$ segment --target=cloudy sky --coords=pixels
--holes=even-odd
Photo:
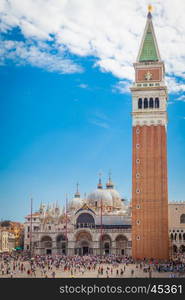
[[[0,186],[1,218],[23,219],[28,210],[30,194],[34,199],[34,207],[38,207],[40,201],[50,202],[57,201],[62,203],[67,192],[70,198],[74,190],[76,181],[80,181],[81,194],[90,192],[96,186],[97,175],[101,170],[104,183],[111,168],[113,180],[123,197],[131,198],[131,96],[128,89],[134,77],[133,63],[136,59],[146,19],[148,1],[142,0],[87,0],[0,0],[0,7],[0,103],[1,107],[0,128],[1,145],[0,154]],[[184,200],[185,138],[184,139],[185,121],[185,22],[184,18],[185,0],[150,1],[154,7],[153,20],[161,55],[166,64],[166,79],[169,90],[169,102],[168,109],[169,115],[168,138],[169,177],[169,200]]]

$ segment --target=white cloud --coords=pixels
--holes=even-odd
[[[109,117],[103,112],[97,111],[96,112],[95,110],[94,115],[95,117],[101,119],[99,120],[110,121]]]
[[[185,84],[182,80],[180,81],[173,77],[168,77],[167,75],[166,79],[167,85],[171,93],[181,93],[185,91]],[[179,99],[181,97],[180,95]]]
[[[178,101],[180,101],[185,102],[185,95],[182,95],[177,98],[175,99]]]
[[[90,119],[92,120],[89,120],[91,124],[93,124],[99,127],[107,129],[110,127],[109,124],[103,121],[98,120],[94,119]]]
[[[131,81],[127,80],[120,80],[115,86],[114,84],[112,91],[114,92],[118,92],[123,94],[126,93],[130,93],[130,91]]]
[[[40,43],[39,45],[37,44],[29,43],[18,41],[0,41],[0,63],[1,65],[5,64],[7,60],[12,60],[18,65],[30,64],[30,65],[45,69],[51,72],[68,73],[81,72],[82,68],[70,60],[63,57],[62,53],[52,54],[50,47],[46,45]]]
[[[107,129],[110,128],[110,120],[106,114],[102,112],[98,111],[96,111],[93,113],[93,117],[89,119],[89,121],[90,123],[95,125],[99,127]]]
[[[77,86],[83,89],[87,89],[88,87],[88,85],[84,83],[82,83]]]
[[[127,80],[132,80],[134,76],[134,72],[132,64],[136,59],[146,20],[148,0],[135,0],[129,1],[125,0],[90,0],[86,1],[82,0],[39,0],[35,1],[31,0],[1,0],[0,5],[0,19],[1,17],[0,29],[5,32],[16,26],[18,26],[26,39],[41,42],[52,41],[56,50],[59,51],[65,48],[71,53],[82,57],[90,55],[96,57],[96,65],[104,72],[110,72],[122,81]],[[184,83],[175,88],[174,75],[179,76],[182,80],[185,79],[184,63],[185,57],[185,21],[184,17],[185,5],[185,0],[153,0],[152,3],[154,7],[153,20],[161,55],[166,64],[166,71],[173,82],[169,87],[171,92],[177,92],[184,91]],[[40,59],[34,59],[34,64],[45,66],[45,56],[40,51],[39,45],[37,49]],[[55,59],[52,57],[46,52],[48,61]],[[74,63],[70,62],[73,66],[71,70],[75,71]],[[28,63],[33,63],[29,55]],[[16,51],[18,60],[19,51]],[[61,59],[57,56],[56,62]],[[41,62],[42,58],[44,60],[43,65]],[[32,52],[37,50],[32,48]]]

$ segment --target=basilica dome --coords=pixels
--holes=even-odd
[[[113,189],[110,189],[108,190],[111,195],[114,201],[114,199],[120,199],[121,198],[119,192],[117,190]]]
[[[80,196],[80,192],[78,190],[78,183],[77,185],[77,190],[75,194],[73,199],[71,200],[69,204],[69,208],[73,210],[76,210],[82,207],[83,203],[83,200]]]
[[[87,198],[87,201],[90,206],[95,207],[100,207],[101,205],[101,201],[103,206],[107,206],[112,207],[113,205],[112,197],[110,193],[102,187],[101,181],[100,179],[96,190],[89,194]]]
[[[108,181],[106,185],[106,191],[108,191],[112,197],[113,205],[113,207],[120,208],[121,208],[122,204],[121,198],[119,193],[115,188],[114,190],[114,185],[111,179],[110,174],[109,177]]]
[[[78,197],[74,197],[70,202],[69,206],[71,210],[72,209],[77,209],[81,208],[83,204],[83,201],[80,197],[76,198]]]
[[[102,189],[96,189],[96,190],[89,194],[87,199],[89,204],[96,206],[101,206],[101,200],[103,205],[104,206],[111,206],[113,205],[112,198],[111,194],[107,191]]]

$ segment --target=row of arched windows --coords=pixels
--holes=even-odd
[[[180,234],[174,233],[175,234],[171,233],[170,238],[171,236],[171,240],[178,240],[176,239],[185,241],[185,232],[184,234],[178,233]]]
[[[159,99],[157,96],[155,99],[151,97],[152,98],[147,99],[149,98],[143,98],[145,99],[139,98],[138,101],[138,109],[140,109],[145,108],[143,109],[152,108],[159,108],[160,104],[159,103]]]

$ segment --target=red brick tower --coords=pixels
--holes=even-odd
[[[132,254],[133,258],[145,258],[168,259],[169,255],[168,226],[168,197],[167,174],[167,157],[166,140],[167,118],[166,106],[167,104],[167,88],[164,81],[165,71],[164,64],[160,56],[154,31],[151,12],[149,10],[146,25],[137,60],[134,64],[135,72],[135,82],[131,88],[132,96],[132,124],[133,128],[132,171]]]

